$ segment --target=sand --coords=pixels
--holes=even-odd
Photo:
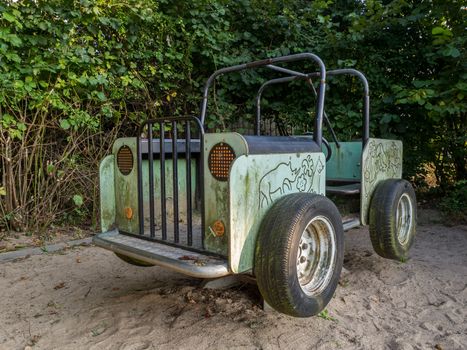
[[[110,252],[93,246],[72,248],[61,252],[30,257],[0,264],[0,349],[257,349],[467,349],[467,226],[446,227],[429,221],[420,225],[409,262],[399,263],[381,258],[373,252],[366,227],[346,232],[345,270],[334,297],[321,317],[300,319],[262,310],[260,297],[254,285],[245,284],[226,290],[209,290],[199,288],[200,281],[157,267],[135,267],[120,260]]]

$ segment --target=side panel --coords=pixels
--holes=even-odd
[[[340,146],[338,149],[335,143],[329,143],[332,150],[332,156],[326,164],[326,179],[347,180],[353,180],[357,181],[361,179],[361,166],[362,144],[361,140],[356,142],[340,142]]]
[[[304,192],[325,194],[325,157],[323,153],[302,153],[300,154],[277,154],[240,156],[234,162],[231,169],[229,184],[230,190],[230,208],[231,212],[230,229],[231,234],[230,245],[230,268],[235,273],[245,272],[252,269],[254,261],[254,254],[256,239],[261,222],[265,214],[277,199],[289,193]]]
[[[137,177],[137,167],[136,138],[121,138],[116,140],[113,146],[113,153],[115,156],[120,148],[125,145],[131,149],[133,156],[133,168],[128,175],[123,175],[118,169],[116,157],[114,157],[115,179],[115,196],[116,222],[118,229],[127,232],[137,234],[139,231],[138,200]],[[131,215],[126,214],[131,210]]]
[[[215,253],[228,256],[228,242],[230,233],[230,229],[228,224],[230,220],[229,215],[229,185],[228,181],[218,181],[212,176],[208,167],[208,162],[209,152],[214,145],[221,142],[226,143],[232,147],[237,157],[247,153],[247,146],[245,141],[241,135],[237,133],[215,133],[211,134],[205,134],[204,143],[204,152],[205,160],[203,161],[204,167],[205,216],[205,234],[204,241],[206,250]],[[211,227],[218,220],[223,221],[225,228],[225,232],[223,236],[219,237],[213,234]]]
[[[363,225],[368,224],[368,216],[370,201],[373,193],[378,183],[383,180],[391,178],[402,178],[402,142],[395,140],[376,139],[370,138],[365,147],[362,156],[362,176],[361,207],[361,221]]]
[[[106,232],[112,229],[115,224],[115,195],[114,172],[114,155],[108,155],[101,161],[99,171],[100,195],[100,216],[101,232]]]

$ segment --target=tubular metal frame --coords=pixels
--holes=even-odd
[[[261,98],[265,88],[271,85],[289,82],[296,80],[306,80],[310,85],[314,93],[315,97],[319,96],[311,82],[311,78],[304,74],[299,73],[302,75],[298,75],[274,79],[267,81],[262,85],[258,91],[256,99],[256,109],[255,130],[255,134],[260,137],[260,129],[261,107]],[[323,115],[324,121],[328,127],[332,135],[334,141],[337,147],[340,147],[337,137],[334,131],[325,111],[323,109]],[[289,71],[295,73],[297,72]]]
[[[296,80],[306,80],[312,77],[319,77],[321,72],[315,72],[307,74],[286,69],[281,68],[280,71],[291,75],[289,76],[280,78],[272,79],[263,83],[263,84],[258,91],[256,99],[256,108],[255,131],[256,135],[260,136],[261,103],[261,98],[265,88],[270,85],[290,82]],[[358,77],[362,82],[364,89],[364,94],[363,123],[362,138],[363,146],[367,143],[369,136],[369,84],[364,74],[357,70],[353,69],[335,69],[327,72],[327,76],[344,75],[352,75]],[[330,128],[334,141],[338,143],[328,118],[324,110],[323,113],[324,120]]]
[[[310,53],[300,53],[302,54],[297,54],[261,60],[249,63],[237,65],[220,69],[214,72],[208,79],[205,85],[203,93],[203,99],[201,109],[200,118],[201,124],[204,124],[207,110],[209,89],[217,76],[227,73],[240,71],[248,69],[262,67],[288,74],[297,73],[291,70],[273,65],[278,63],[293,62],[303,60],[312,60],[318,64],[319,68],[320,85],[317,100],[315,125],[313,139],[321,147],[322,139],[322,127],[325,95],[326,73],[326,69],[324,63],[317,55]],[[298,73],[302,75],[304,73]]]

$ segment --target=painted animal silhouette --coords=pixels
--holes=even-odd
[[[271,205],[274,199],[294,190],[294,188],[300,192],[310,191],[312,187],[313,179],[315,172],[313,161],[309,155],[302,161],[301,166],[293,167],[291,161],[285,163],[281,163],[264,175],[261,179],[259,185],[259,207],[261,208]]]

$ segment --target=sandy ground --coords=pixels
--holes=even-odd
[[[383,259],[373,253],[366,228],[356,229],[346,233],[346,250],[344,266],[349,271],[343,275],[335,296],[328,306],[326,315],[304,319],[296,319],[273,312],[264,312],[260,307],[261,301],[255,286],[246,284],[222,292],[198,288],[199,281],[157,267],[141,268],[126,264],[109,252],[92,246],[75,248],[58,253],[42,255],[0,264],[0,349],[222,349],[226,348],[269,349],[467,349],[467,226],[448,227],[431,222],[420,226],[410,260],[404,264]]]

